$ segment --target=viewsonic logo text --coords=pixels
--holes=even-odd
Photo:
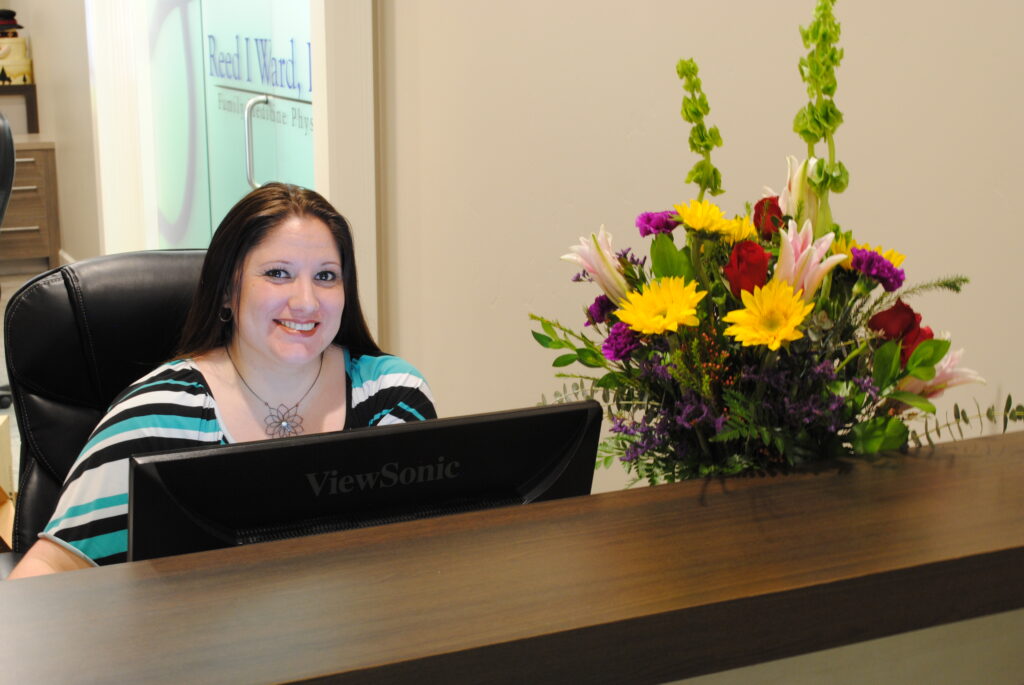
[[[378,470],[365,473],[347,474],[339,475],[338,470],[332,470],[305,474],[315,496],[345,494],[357,491],[362,491],[454,479],[459,477],[460,462],[447,460],[443,457],[438,457],[436,463],[403,467],[396,461],[386,463]]]

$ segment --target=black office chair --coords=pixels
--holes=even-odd
[[[15,171],[15,150],[11,128],[5,115],[0,112],[0,224],[3,220],[10,200],[13,187]],[[8,408],[11,403],[11,398],[9,386],[0,386],[0,408]]]
[[[64,479],[92,430],[119,391],[172,356],[200,271],[206,250],[167,250],[109,255],[62,266],[35,277],[12,296],[6,310],[4,325],[7,367],[21,442],[19,488],[14,519],[13,552],[0,555],[0,578],[34,542],[52,514]]]

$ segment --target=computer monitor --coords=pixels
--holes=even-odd
[[[311,435],[132,456],[129,464],[128,560],[138,560],[500,506],[589,494],[592,483],[602,412],[597,401],[572,403]]]

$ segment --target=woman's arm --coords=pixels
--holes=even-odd
[[[86,560],[61,546],[43,537],[35,543],[11,572],[7,579],[12,579],[42,575],[87,568],[91,566]]]

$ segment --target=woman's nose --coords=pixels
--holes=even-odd
[[[289,301],[289,308],[296,312],[307,313],[315,312],[319,307],[319,301],[316,294],[314,285],[309,281],[305,279],[297,279],[294,284]]]

